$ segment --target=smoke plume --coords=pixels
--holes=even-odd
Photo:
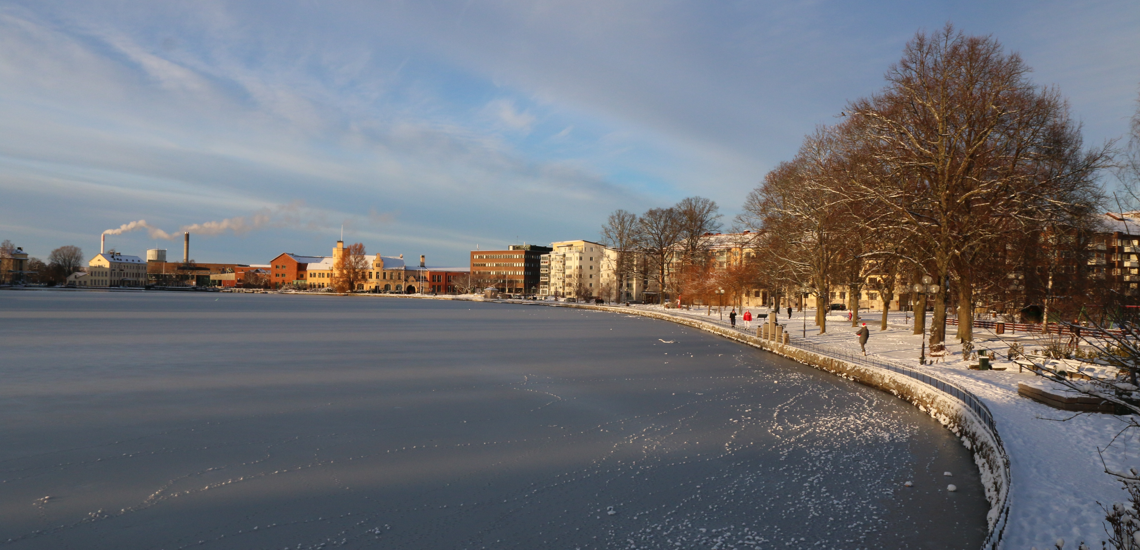
[[[171,240],[176,237],[159,228],[154,227],[150,225],[144,220],[137,220],[122,225],[116,229],[108,229],[103,232],[104,235],[118,235],[137,230],[146,229],[150,237],[154,239],[162,239]]]
[[[118,235],[129,232],[145,229],[152,239],[174,240],[186,232],[203,236],[216,236],[229,232],[238,235],[265,228],[282,228],[289,227],[313,230],[324,230],[330,225],[325,218],[324,213],[305,207],[303,202],[298,200],[290,203],[264,208],[252,214],[215,221],[210,221],[182,226],[177,232],[169,233],[142,220],[135,221],[124,224],[118,228],[104,231],[104,235]],[[395,213],[381,213],[372,208],[365,220],[374,224],[389,224],[395,219]]]

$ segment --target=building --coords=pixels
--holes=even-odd
[[[468,268],[458,267],[442,267],[426,265],[426,257],[421,254],[419,267],[405,267],[406,293],[441,294],[459,294],[470,290],[472,286],[471,273]]]
[[[484,288],[494,287],[503,292],[515,294],[537,294],[539,285],[541,256],[552,251],[550,247],[522,244],[524,245],[510,245],[507,250],[471,251],[470,274],[474,285]]]
[[[217,273],[211,272],[209,276],[211,286],[226,288],[259,288],[269,280],[269,265],[235,265],[235,266],[223,269]]]
[[[625,302],[633,301],[638,302],[644,301],[651,288],[646,269],[647,265],[646,259],[644,254],[632,251],[627,253],[629,257],[624,260],[624,266],[619,264],[619,254],[617,250],[605,248],[601,268],[601,285],[602,293],[599,297],[604,299]],[[619,277],[619,269],[624,271],[624,278]]]
[[[540,256],[540,295],[559,297],[573,297],[582,299],[598,297],[603,297],[611,292],[603,292],[602,267],[605,263],[605,246],[591,241],[581,240],[555,242],[551,244],[551,252]]]
[[[28,254],[23,251],[22,247],[18,247],[11,251],[0,251],[0,284],[16,284],[24,281],[27,273]]]
[[[88,276],[80,280],[88,287],[144,287],[147,281],[147,263],[137,256],[124,255],[116,252],[99,253],[89,262],[87,272]]]
[[[271,260],[269,270],[269,285],[274,288],[279,288],[296,283],[302,284],[311,288],[320,288],[311,286],[306,275],[309,263],[320,264],[326,257],[300,255],[293,253],[282,253]]]
[[[406,272],[406,265],[402,253],[396,257],[386,257],[376,254],[373,259],[366,277],[363,290],[371,292],[387,293],[394,292],[398,293],[409,292],[404,286],[409,276]]]

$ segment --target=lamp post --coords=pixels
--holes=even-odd
[[[801,298],[801,305],[800,310],[802,319],[803,329],[803,338],[806,339],[806,300],[809,294],[809,289],[806,287],[802,287],[799,289],[802,297]]]
[[[912,289],[916,295],[921,295],[923,299],[919,305],[920,310],[915,310],[915,319],[916,323],[915,328],[917,333],[922,335],[920,341],[920,365],[925,365],[925,312],[926,300],[925,291],[930,279],[929,275],[923,277],[924,284],[915,283],[912,287]],[[922,321],[920,324],[920,314]],[[921,332],[918,332],[921,328]]]
[[[932,280],[930,276],[924,276],[921,279],[921,284],[915,283],[912,288],[916,297],[914,306],[915,320],[915,324],[913,334],[925,334],[925,312],[927,300],[927,293]]]
[[[723,288],[719,288],[716,292],[718,296],[718,312],[721,320],[723,321],[723,296],[725,292]]]

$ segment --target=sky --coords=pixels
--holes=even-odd
[[[108,230],[108,248],[143,257],[149,248],[165,248],[180,258],[182,231],[191,231],[191,257],[199,262],[267,263],[280,252],[327,256],[342,232],[346,243],[362,242],[369,254],[427,256],[429,266],[467,266],[470,250],[578,239],[598,240],[601,226],[615,209],[640,213],[696,195],[716,200],[728,229],[748,193],[818,125],[833,124],[848,102],[882,89],[884,74],[918,31],[933,32],[950,22],[967,34],[991,35],[1031,66],[1034,83],[1056,87],[1066,96],[1090,146],[1125,136],[1140,90],[1140,3],[1133,1],[904,2],[510,1],[104,1],[0,0],[0,235],[41,259],[57,246],[78,245],[89,259],[99,251],[99,235]]]

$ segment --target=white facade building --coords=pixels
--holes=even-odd
[[[574,240],[551,243],[552,252],[543,256],[540,263],[540,283],[546,282],[540,286],[539,293],[548,296],[586,298],[602,297],[602,267],[606,249],[602,244],[584,240]],[[545,274],[546,281],[541,280]]]
[[[145,286],[147,278],[147,263],[139,257],[114,253],[100,253],[88,262],[87,276],[75,282],[78,285],[92,287],[140,287]]]

